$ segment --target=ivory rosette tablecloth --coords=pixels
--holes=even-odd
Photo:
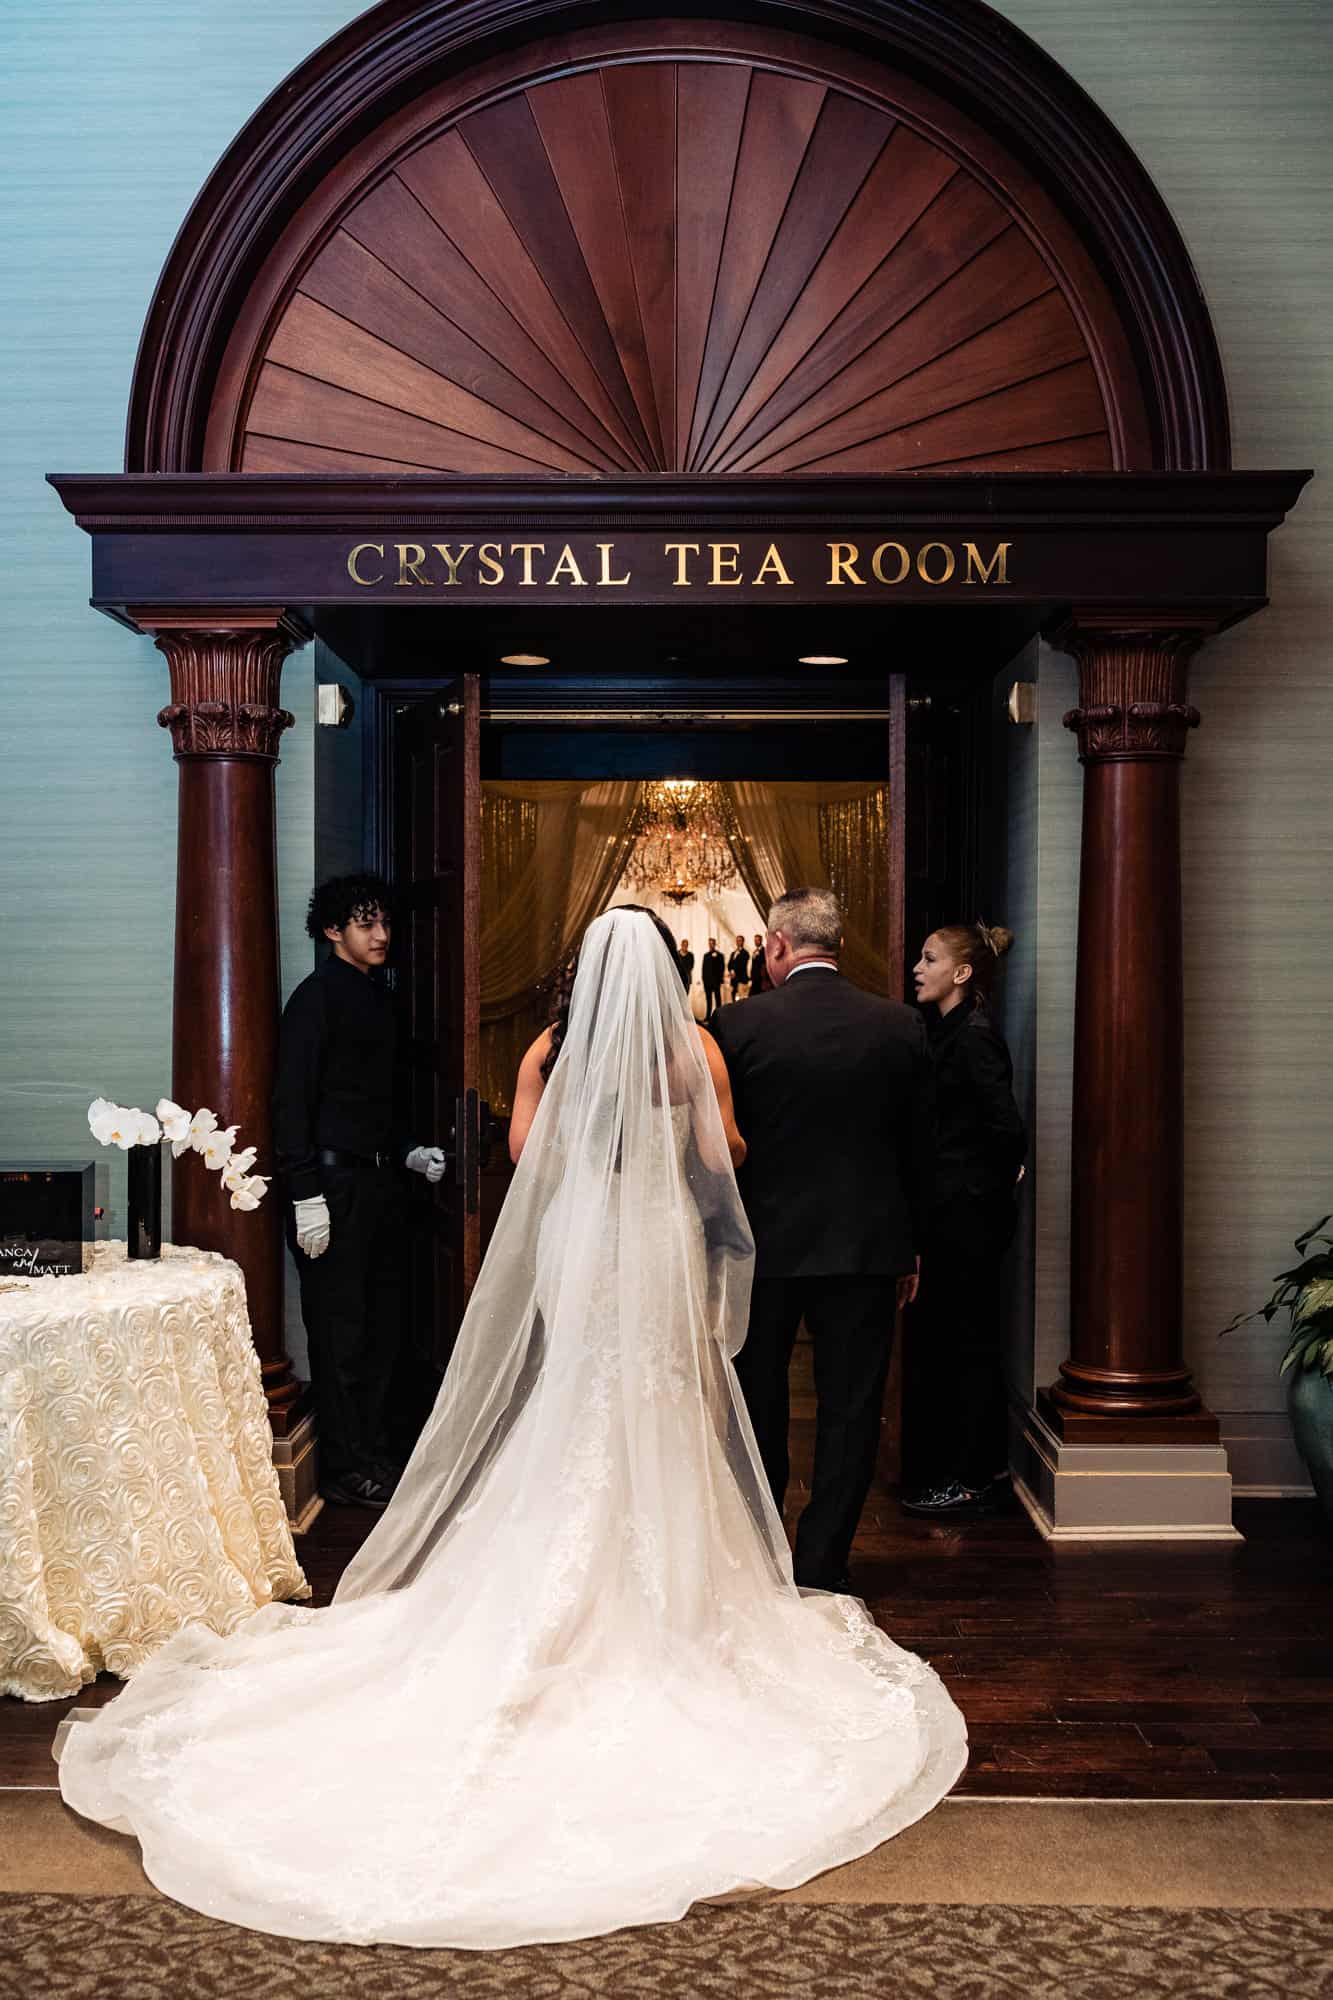
[[[83,1275],[39,1278],[0,1287],[0,1693],[41,1701],[71,1695],[105,1669],[125,1679],[181,1625],[194,1621],[228,1634],[265,1603],[311,1594],[296,1555],[273,1464],[266,1405],[239,1266],[215,1253],[165,1245],[159,1261],[129,1262],[123,1243],[97,1245],[92,1268]]]

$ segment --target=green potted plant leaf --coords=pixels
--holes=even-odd
[[[1238,1314],[1222,1332],[1229,1332],[1260,1317],[1270,1324],[1284,1307],[1289,1315],[1290,1340],[1279,1371],[1287,1376],[1287,1401],[1295,1439],[1328,1522],[1333,1527],[1333,1237],[1328,1231],[1333,1215],[1326,1215],[1294,1240],[1301,1263],[1276,1277],[1269,1301],[1254,1311]]]

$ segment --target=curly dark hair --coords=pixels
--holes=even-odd
[[[553,988],[553,1011],[550,1023],[551,1044],[541,1066],[542,1082],[549,1081],[567,1029],[572,992],[578,968],[579,956],[576,952],[561,969]],[[678,965],[676,940],[661,917],[643,906],[624,904],[615,906],[618,911],[633,912],[649,916],[661,938],[674,966]]]
[[[365,872],[331,878],[316,887],[310,898],[306,918],[306,932],[315,941],[322,941],[327,928],[343,929],[350,920],[367,921],[375,911],[388,918],[392,915],[392,896],[388,883],[377,874]]]

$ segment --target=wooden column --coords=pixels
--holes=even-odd
[[[1188,662],[1210,627],[1160,614],[1138,617],[1079,615],[1054,640],[1080,663],[1080,704],[1064,720],[1077,735],[1084,776],[1073,1096],[1071,1256],[1071,1352],[1042,1407],[1049,1423],[1070,1442],[1206,1442],[1217,1439],[1217,1421],[1203,1409],[1184,1360],[1182,1321],[1183,1155],[1183,1028],[1179,774],[1188,733],[1200,719],[1186,699]]]
[[[279,991],[274,785],[280,735],[294,720],[279,704],[281,668],[288,653],[309,637],[301,624],[277,609],[139,611],[132,613],[140,629],[152,632],[170,667],[171,699],[157,719],[170,732],[179,773],[172,1095],[183,1106],[213,1108],[221,1125],[239,1124],[239,1143],[258,1147],[257,1173],[273,1173],[270,1103],[276,1055]],[[274,1184],[257,1211],[234,1212],[219,1177],[187,1158],[173,1172],[172,1233],[175,1241],[221,1251],[244,1270],[249,1311],[275,1433],[283,1436],[293,1422],[302,1390],[283,1347],[281,1190]]]

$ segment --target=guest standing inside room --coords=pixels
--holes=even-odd
[[[365,873],[326,881],[311,896],[307,917],[308,935],[331,944],[331,955],[294,990],[283,1012],[273,1105],[275,1151],[288,1199],[287,1233],[298,1271],[317,1417],[321,1492],[327,1500],[376,1509],[386,1506],[397,1478],[383,1427],[385,1394],[396,1355],[403,1231],[398,1170],[408,1167],[434,1185],[444,1174],[445,1156],[437,1146],[410,1146],[395,1137],[393,1110],[395,1041],[393,1002],[377,976],[387,959],[391,927],[389,890],[380,878]]]
[[[712,1020],[721,1007],[723,982],[726,970],[726,961],[717,947],[717,939],[710,937],[708,941],[708,951],[704,954],[701,966],[701,976],[705,999],[705,1020]]]
[[[936,1083],[937,1141],[934,1193],[927,1224],[918,1297],[908,1316],[906,1332],[908,1494],[903,1503],[911,1514],[965,1519],[991,1512],[1008,1497],[1006,1397],[1003,1368],[1000,1264],[1016,1229],[1016,1187],[1022,1176],[1028,1134],[1013,1097],[1011,1056],[987,1003],[998,965],[1014,940],[1009,930],[977,923],[946,926],[928,936],[913,975],[918,1000],[924,1007]]]
[[[743,936],[738,935],[735,942],[736,946],[728,961],[727,969],[731,984],[733,1002],[745,997],[749,985],[750,975],[750,956]]]
[[[695,959],[687,938],[681,938],[675,955],[683,986],[688,997],[692,984]]]
[[[754,949],[751,960],[751,976],[750,991],[751,997],[772,989],[773,983],[767,971],[765,943],[763,934],[756,934],[754,938]]]
[[[765,957],[775,990],[721,1011],[714,1027],[750,1152],[737,1178],[755,1240],[756,1260],[747,1335],[735,1365],[776,1506],[781,1512],[788,1480],[789,1366],[802,1317],[812,1337],[816,1398],[816,1442],[810,1496],[797,1527],[793,1565],[798,1585],[846,1591],[849,1552],[874,1470],[896,1313],[915,1293],[933,1145],[931,1071],[922,1021],[909,1006],[860,990],[838,972],[843,926],[838,900],[826,889],[802,888],[786,892],[770,910]]]

